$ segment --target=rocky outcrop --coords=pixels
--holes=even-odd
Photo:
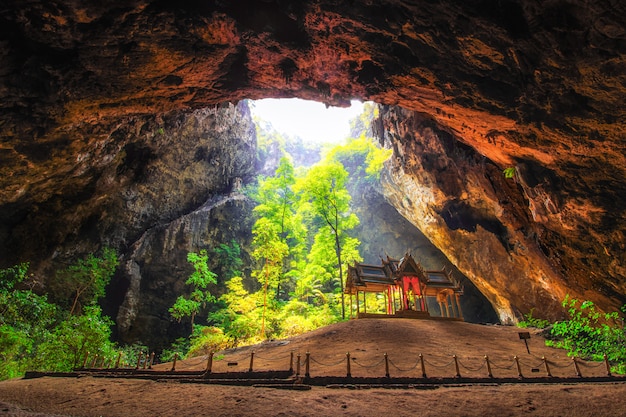
[[[623,69],[626,62],[626,6],[620,1],[534,0],[408,2],[391,0],[368,2],[310,0],[208,1],[117,0],[102,2],[5,0],[0,15],[0,112],[0,237],[3,266],[22,260],[69,256],[69,251],[91,250],[99,239],[130,246],[149,228],[195,209],[211,196],[209,191],[192,196],[185,190],[203,176],[202,166],[217,171],[226,169],[218,154],[198,150],[198,161],[185,168],[189,181],[176,183],[171,199],[140,184],[152,167],[180,164],[175,148],[179,139],[160,138],[161,120],[179,110],[190,111],[244,98],[295,97],[317,100],[332,105],[347,105],[354,97],[404,108],[382,124],[396,153],[385,192],[400,212],[420,228],[488,297],[505,320],[536,307],[552,318],[560,313],[553,309],[565,293],[577,294],[609,309],[625,302],[626,152],[626,80]],[[515,167],[515,180],[507,181],[501,175],[502,169]],[[126,181],[129,194],[116,199],[119,181]],[[114,204],[131,205],[131,210],[105,211]],[[134,221],[115,227],[117,214]],[[177,214],[156,208],[170,205]],[[146,199],[132,190],[144,188]],[[152,141],[163,146],[154,151]]]
[[[168,310],[172,306],[179,295],[187,293],[189,289],[185,284],[186,278],[193,272],[193,268],[186,262],[187,253],[204,248],[214,255],[212,250],[220,244],[230,244],[234,241],[244,248],[249,246],[251,241],[252,213],[253,203],[242,194],[236,192],[230,195],[218,196],[210,199],[197,209],[166,224],[162,224],[147,230],[131,247],[121,267],[121,272],[112,286],[123,293],[123,301],[115,314],[118,338],[126,343],[142,342],[157,350],[168,347],[170,342],[181,336],[187,336],[191,331],[191,323],[174,323]],[[219,294],[219,289],[224,287],[224,277],[218,275],[218,283],[210,289],[213,294]],[[216,271],[216,258],[212,255],[210,261],[211,270]],[[117,308],[115,297],[109,296],[109,303],[113,309]],[[249,258],[245,252],[242,257],[249,262]]]

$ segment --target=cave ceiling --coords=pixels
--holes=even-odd
[[[402,214],[427,229],[429,224],[465,233],[460,241],[431,229],[429,236],[440,248],[456,244],[480,245],[480,233],[516,235],[526,251],[521,262],[505,241],[503,254],[492,252],[500,264],[513,263],[521,281],[523,268],[534,269],[533,284],[514,289],[515,307],[510,303],[506,280],[485,281],[478,286],[501,308],[525,310],[546,300],[521,294],[541,290],[556,300],[569,292],[595,300],[605,307],[613,307],[625,301],[626,151],[626,4],[621,1],[534,0],[412,1],[205,1],[125,0],[111,1],[45,0],[4,0],[0,9],[0,205],[3,264],[22,260],[15,241],[29,225],[38,224],[48,246],[39,248],[46,257],[63,235],[33,220],[44,207],[50,214],[93,197],[93,177],[114,158],[121,146],[113,132],[128,121],[152,116],[157,130],[162,116],[174,111],[192,111],[239,100],[278,97],[296,97],[347,107],[352,99],[369,100],[402,110],[380,121],[381,138],[396,151],[392,165],[413,181],[403,189],[425,187],[423,180],[435,178],[439,190],[447,191],[454,179],[446,179],[445,162],[420,163],[421,170],[430,170],[430,178],[406,166],[412,155],[438,148],[425,142],[436,131],[444,145],[472,151],[471,159],[488,161],[490,179],[507,167],[517,167],[516,176],[508,182],[498,179],[485,186],[477,176],[475,182],[489,193],[490,208],[480,206],[488,199],[457,192],[430,201],[417,212],[398,200]],[[448,249],[448,254],[461,269],[472,252]],[[398,114],[413,121],[412,127],[393,120]],[[455,219],[455,213],[470,219],[470,227]]]

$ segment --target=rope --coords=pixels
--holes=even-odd
[[[479,371],[485,367],[486,366],[486,362],[484,360],[482,363],[478,368],[471,368],[466,366],[460,361],[458,361],[459,365],[466,370],[471,372],[475,372]]]
[[[424,362],[429,365],[436,368],[444,368],[450,366],[453,362],[454,364],[454,359],[453,359],[449,362],[447,364],[441,365],[434,364],[429,361],[427,361],[424,357]]]
[[[245,360],[250,358],[250,354],[249,354],[239,357],[235,357],[233,358],[226,355],[224,355],[224,359],[228,361],[229,362],[237,362]]]
[[[568,368],[575,365],[574,364],[573,362],[572,362],[566,365],[560,365],[554,362],[549,361],[549,365],[552,367],[563,369]]]
[[[497,369],[509,370],[511,369],[516,365],[514,361],[512,361],[511,365],[507,366],[502,366],[498,365],[494,362],[490,360],[490,364],[492,368]]]
[[[604,362],[599,362],[579,361],[578,364],[583,366],[587,368],[597,368],[602,366],[606,366]],[[592,364],[593,362],[593,366]]]
[[[325,366],[329,367],[336,366],[340,364],[345,362],[345,358],[340,359],[338,362],[330,364],[326,364],[318,361],[314,358],[315,357],[309,356],[309,360],[312,361],[321,366]]]
[[[264,356],[261,356],[256,353],[255,354],[255,359],[259,359],[267,361],[280,361],[290,358],[290,354],[276,358],[268,358]],[[297,355],[294,355],[294,359],[296,356]]]
[[[418,360],[412,367],[407,369],[403,369],[394,364],[391,359],[388,359],[389,363],[397,370],[401,372],[408,372],[413,370],[416,369],[419,364],[419,358]]]
[[[205,356],[203,357],[199,357],[199,360],[195,362],[191,363],[187,363],[187,361],[178,360],[177,364],[177,368],[181,368],[186,369],[205,363],[207,361],[207,357]]]
[[[538,365],[532,366],[526,363],[521,360],[518,359],[520,364],[528,367],[532,369],[533,368],[539,368],[544,365],[543,359]]]
[[[355,358],[353,361],[355,364],[360,366],[364,368],[372,368],[380,366],[384,361],[384,358],[382,359],[376,363],[371,365],[365,365],[358,363],[358,362]]]

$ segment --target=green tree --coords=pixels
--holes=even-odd
[[[293,166],[289,158],[282,157],[274,177],[260,178],[257,192],[254,197],[258,204],[254,210],[258,218],[257,222],[261,221],[266,225],[270,222],[276,234],[276,239],[287,245],[288,249],[281,263],[281,269],[276,286],[276,299],[281,298],[281,286],[285,287],[283,292],[287,294],[287,289],[291,283],[286,282],[286,278],[292,278],[297,274],[289,267],[300,258],[304,256],[306,243],[306,230],[297,212],[297,197],[293,189],[296,180]],[[253,232],[265,226],[254,224]]]
[[[114,355],[114,346],[110,341],[112,321],[108,316],[102,316],[101,308],[95,304],[84,308],[82,315],[70,315],[57,326],[46,341],[41,345],[36,363],[36,368],[51,371],[68,371],[81,365],[84,358],[88,355],[111,359]]]
[[[29,267],[29,263],[23,263],[0,271],[0,379],[12,378],[22,375],[28,368],[33,366],[33,360],[37,355],[38,346],[49,336],[49,332],[54,326],[58,310],[55,305],[48,302],[46,295],[36,295],[25,283],[28,279],[27,271]],[[19,289],[22,285],[26,289]]]
[[[188,278],[185,283],[191,286],[191,292],[189,296],[179,296],[172,307],[169,310],[172,316],[180,322],[185,317],[190,317],[191,320],[192,330],[194,325],[195,317],[207,303],[215,301],[215,298],[208,289],[209,284],[217,284],[217,275],[208,269],[208,255],[206,250],[202,249],[199,253],[189,252],[186,259],[193,265],[194,271]]]
[[[296,189],[302,193],[302,199],[309,204],[305,206],[325,225],[319,229],[319,233],[332,236],[341,294],[341,317],[345,320],[345,305],[343,271],[342,250],[342,244],[345,239],[347,231],[356,226],[359,222],[357,216],[350,212],[349,202],[351,198],[345,186],[348,174],[341,163],[334,161],[317,164],[310,169],[304,178],[296,184]]]
[[[69,301],[70,308],[69,309],[70,314],[75,314],[79,313],[83,306],[95,304],[105,293],[105,289],[114,273],[119,263],[115,250],[104,247],[101,258],[90,254],[63,270],[57,272],[55,281],[51,285],[51,291],[60,302],[65,302]]]
[[[233,345],[237,345],[243,341],[252,339],[260,334],[260,316],[258,306],[260,303],[259,298],[260,292],[251,295],[244,287],[242,277],[238,276],[230,279],[226,284],[228,291],[220,297],[220,301],[226,306],[210,316],[224,331],[225,335],[232,340]]]
[[[253,230],[254,237],[253,242],[254,249],[252,256],[256,259],[262,262],[261,270],[254,273],[263,286],[263,310],[261,328],[261,337],[265,338],[265,322],[267,307],[268,292],[271,286],[277,286],[279,278],[282,272],[284,258],[289,254],[289,249],[287,245],[280,236],[280,227],[267,218],[260,218],[255,224]]]
[[[241,267],[243,266],[243,262],[241,258],[241,247],[235,240],[231,240],[230,244],[221,243],[213,249],[213,251],[218,259],[220,277],[226,281],[236,276],[241,275]]]

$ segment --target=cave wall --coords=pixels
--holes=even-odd
[[[103,210],[122,178],[139,188],[143,167],[154,156],[122,130],[127,123],[136,126],[132,137],[157,138],[161,118],[176,111],[192,111],[246,98],[297,97],[345,106],[355,97],[405,109],[381,124],[395,153],[385,193],[402,214],[426,234],[483,291],[506,320],[543,304],[550,316],[558,315],[558,300],[569,291],[597,302],[604,310],[626,302],[625,256],[626,196],[626,73],[626,5],[619,1],[549,0],[381,2],[264,0],[235,2],[209,1],[116,0],[105,2],[66,0],[29,1],[5,0],[0,15],[0,232],[2,267],[23,260],[57,258],[92,249],[98,240],[131,243],[160,219],[148,198],[136,206],[147,206],[128,216],[138,219],[123,232],[114,227],[101,234],[113,213]],[[479,162],[461,162],[449,151],[467,148],[475,152],[472,161],[484,158],[485,168],[470,167]],[[183,191],[170,201],[158,193],[151,194],[159,206],[181,200],[190,211],[202,198],[190,202]],[[515,181],[506,181],[498,175],[506,167],[516,167]],[[109,170],[128,158],[126,171]],[[167,161],[170,143],[158,153]],[[154,117],[154,124],[142,130],[143,121]]]

